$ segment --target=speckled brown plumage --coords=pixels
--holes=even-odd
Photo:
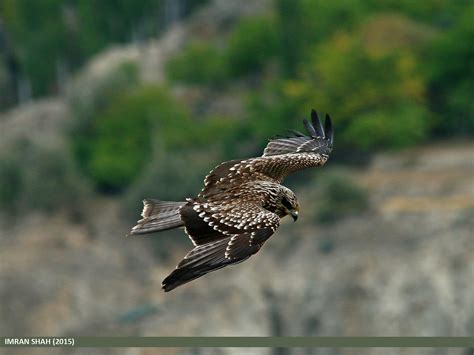
[[[270,140],[261,157],[226,162],[219,165],[205,177],[203,189],[196,198],[190,198],[183,202],[167,202],[149,199],[144,201],[143,217],[132,230],[130,234],[140,234],[182,227],[193,243],[194,247],[163,282],[163,290],[168,291],[217,269],[244,261],[259,250],[265,242],[279,227],[280,219],[290,213],[296,221],[299,205],[293,192],[281,184],[285,177],[294,172],[302,169],[324,165],[332,149],[333,142],[332,123],[327,114],[324,129],[315,110],[311,112],[312,124],[304,120],[309,136],[296,132],[288,137],[281,137]]]

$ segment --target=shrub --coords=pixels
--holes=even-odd
[[[166,67],[167,78],[172,81],[176,81],[191,84],[197,84],[218,85],[223,83],[226,79],[227,73],[226,62],[224,56],[217,48],[205,43],[200,42],[196,42],[191,44],[176,56],[167,62]]]
[[[355,117],[353,121],[344,134],[344,138],[347,142],[351,142],[356,147],[365,151],[401,148],[407,147],[418,143],[425,138],[428,128],[429,117],[423,106],[415,105],[404,106],[394,111],[378,111],[372,112]]]
[[[459,20],[457,24],[441,36],[434,43],[430,54],[429,72],[430,96],[432,106],[439,115],[435,128],[436,133],[443,135],[449,134],[474,135],[474,101],[471,96],[474,91],[474,48],[472,44],[474,40],[474,28],[471,23],[474,15],[474,6],[469,6]]]
[[[22,170],[20,164],[20,160],[12,158],[11,156],[2,156],[0,159],[0,205],[1,209],[6,211],[14,207],[16,199],[17,199],[21,191],[22,185],[21,187]]]
[[[73,149],[80,166],[86,175],[90,177],[96,186],[103,192],[120,192],[134,181],[151,157],[155,145],[178,149],[186,146],[189,141],[187,137],[193,133],[188,130],[190,122],[188,117],[168,95],[162,88],[148,86],[117,95],[111,100],[106,108],[95,113],[90,121],[91,124],[76,132],[73,137]]]
[[[327,38],[333,33],[338,31],[351,30],[363,17],[367,12],[367,7],[365,2],[354,0],[324,1],[304,0],[276,0],[275,5],[277,16],[277,27],[279,46],[279,51],[278,56],[284,73],[288,77],[292,77],[297,74],[300,64],[306,60],[309,53],[314,45]]]
[[[229,41],[229,45],[227,55],[230,74],[233,78],[261,71],[268,60],[276,55],[278,47],[278,41],[275,23],[271,18],[260,17],[256,18],[243,19],[237,26],[231,35]]]
[[[397,16],[390,24],[391,32],[397,26],[404,27],[404,36],[415,36],[396,49],[386,46],[380,41],[370,41],[365,36],[368,30],[364,27],[353,33],[337,33],[329,41],[312,48],[313,53],[310,60],[301,66],[300,74],[296,80],[287,80],[283,85],[283,98],[279,101],[300,102],[301,111],[298,115],[305,115],[314,104],[320,110],[329,110],[333,117],[338,138],[336,147],[338,151],[351,151],[355,154],[365,151],[389,148],[399,148],[417,143],[427,135],[432,123],[426,109],[425,80],[420,70],[418,59],[418,46],[430,37],[426,31],[416,26],[408,27],[409,20]],[[387,26],[385,22],[374,19],[368,24],[373,31],[382,31],[377,26]],[[386,38],[398,38],[389,31],[384,31]]]
[[[245,142],[253,151],[246,152],[249,154],[260,154],[266,141],[270,138],[280,134],[284,135],[290,129],[302,130],[302,117],[307,117],[309,110],[302,115],[298,115],[301,108],[301,100],[292,98],[281,93],[278,83],[275,83],[272,88],[250,92],[247,98],[247,108],[249,115],[247,125],[248,132],[242,137]]]

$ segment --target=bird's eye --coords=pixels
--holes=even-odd
[[[293,208],[289,200],[285,197],[283,197],[282,202],[283,206],[287,208],[287,209],[291,209]]]

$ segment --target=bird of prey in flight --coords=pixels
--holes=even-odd
[[[323,126],[316,111],[312,109],[311,114],[312,122],[303,121],[309,136],[295,131],[287,136],[270,139],[261,157],[229,161],[220,164],[205,177],[203,190],[194,198],[189,198],[182,202],[169,202],[145,198],[142,217],[131,230],[132,235],[150,233],[182,227],[195,246],[177,266],[175,270],[162,281],[163,291],[168,291],[217,269],[244,261],[257,252],[276,230],[279,226],[281,218],[290,214],[295,221],[298,217],[299,206],[295,194],[289,189],[281,184],[284,178],[295,171],[325,165],[333,146],[333,132],[331,118],[327,115]]]

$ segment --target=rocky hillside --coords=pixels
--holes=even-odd
[[[473,144],[426,146],[397,154],[377,156],[366,171],[345,171],[368,189],[370,210],[326,226],[314,222],[314,208],[318,203],[310,185],[298,189],[303,212],[298,224],[286,223],[257,256],[238,266],[226,268],[169,293],[160,291],[160,283],[191,245],[181,243],[185,236],[180,233],[128,238],[124,237],[129,227],[121,221],[116,202],[112,200],[97,200],[89,206],[84,222],[72,222],[65,216],[26,215],[12,223],[4,217],[2,229],[6,237],[1,239],[0,297],[3,301],[0,332],[4,334],[147,335],[412,335],[426,336],[445,335],[468,335],[474,332],[473,304],[474,250],[472,235],[474,224],[474,188],[472,159],[474,148]],[[162,258],[150,248],[150,239],[159,250],[161,238],[163,248],[172,248],[171,258]],[[320,170],[312,175],[317,185]]]

